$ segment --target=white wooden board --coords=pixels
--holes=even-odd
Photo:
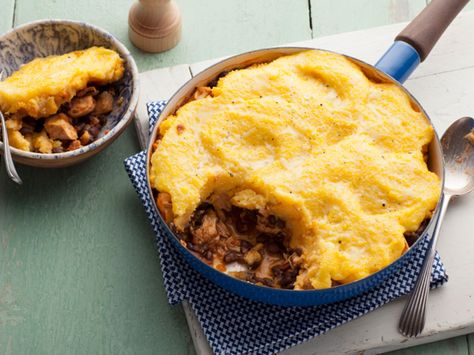
[[[309,354],[378,353],[448,338],[474,332],[474,220],[474,194],[452,202],[443,224],[438,248],[450,277],[448,285],[430,293],[426,326],[422,335],[415,339],[406,339],[397,332],[397,324],[405,299],[399,299],[365,316],[348,323],[312,340],[284,352],[288,354]],[[440,136],[456,118],[474,115],[474,12],[466,12],[456,19],[427,59],[405,85],[422,104],[430,116]],[[373,64],[391,43],[395,36],[406,24],[397,24],[321,38],[289,45],[329,49],[353,56]],[[141,97],[136,119],[137,128],[142,132],[147,132],[148,127],[145,103],[150,100],[168,99],[187,79],[218,60],[214,60],[188,65],[182,65],[141,73]],[[198,354],[209,354],[210,350],[200,326],[188,304],[183,305],[195,346]],[[139,133],[143,143],[147,133]]]

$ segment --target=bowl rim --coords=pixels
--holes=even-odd
[[[315,50],[337,54],[343,56],[360,67],[368,68],[389,82],[398,86],[418,107],[425,118],[433,129],[433,138],[430,144],[436,144],[439,148],[440,174],[436,173],[440,180],[440,196],[429,221],[414,243],[403,253],[389,264],[379,270],[360,279],[351,282],[322,289],[316,289],[300,290],[275,288],[250,283],[251,287],[262,290],[270,290],[276,294],[325,294],[333,290],[362,285],[369,280],[374,278],[403,260],[406,255],[418,246],[431,228],[435,226],[439,220],[439,213],[444,194],[443,191],[445,180],[445,165],[438,134],[429,116],[418,100],[411,94],[407,88],[384,72],[372,65],[364,61],[345,54],[330,50],[312,47],[280,46],[264,48],[245,52],[225,58],[209,66],[184,83],[170,98],[167,102],[162,111],[163,113],[172,102],[175,110],[167,115],[172,114],[181,106],[187,102],[183,101],[184,95],[187,88],[191,82],[196,83],[203,80],[211,69],[224,64],[228,61],[232,61],[248,55],[255,55],[255,63],[257,63],[257,54],[269,51],[293,51],[286,53],[281,53],[279,56],[289,55],[308,50]],[[179,239],[164,220],[160,213],[153,195],[153,191],[150,181],[150,170],[152,151],[152,146],[156,140],[158,132],[158,128],[165,117],[161,113],[150,134],[146,150],[146,176],[147,192],[151,198],[153,208],[168,235],[173,236],[174,240],[183,248],[178,249],[195,259],[207,269],[208,268],[218,273],[226,278],[231,278],[239,284],[243,284],[250,285],[246,281],[233,277],[225,272],[220,271],[202,261],[202,260],[179,243]],[[239,63],[236,63],[234,67],[239,69]],[[192,265],[191,267],[196,270]]]
[[[81,26],[89,28],[102,35],[109,38],[113,44],[117,47],[120,52],[118,53],[124,60],[128,62],[131,68],[132,94],[129,101],[127,109],[115,126],[114,126],[103,136],[90,144],[75,150],[59,153],[47,153],[29,152],[10,146],[13,159],[16,156],[28,159],[49,161],[64,160],[85,155],[99,148],[115,137],[120,135],[132,119],[138,103],[139,95],[139,74],[136,62],[125,45],[113,35],[109,32],[95,25],[81,21],[62,19],[40,19],[23,24],[8,31],[0,36],[0,42],[5,38],[15,33],[19,30],[23,30],[41,25],[54,24],[59,24],[73,26]],[[3,141],[0,141],[0,151],[3,153],[4,148]]]

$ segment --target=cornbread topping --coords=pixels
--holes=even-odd
[[[16,148],[27,151],[35,151],[43,153],[59,152],[76,149],[91,142],[96,139],[108,113],[112,111],[116,95],[114,87],[110,85],[121,79],[124,73],[123,61],[115,51],[100,47],[91,48],[62,55],[36,59],[24,65],[5,80],[0,82],[0,109],[5,115],[10,144]]]
[[[160,124],[158,140],[151,158],[150,183],[157,193],[157,203],[162,215],[180,237],[183,244],[219,270],[232,272],[237,277],[268,286],[300,289],[321,289],[358,280],[383,268],[398,258],[408,247],[405,236],[415,233],[430,217],[440,195],[440,179],[426,167],[426,150],[435,133],[422,113],[416,110],[405,93],[394,84],[374,82],[368,79],[357,65],[340,55],[314,50],[279,58],[270,63],[233,71],[219,79],[215,87],[197,89],[194,100],[184,105]],[[235,264],[247,266],[235,271]]]

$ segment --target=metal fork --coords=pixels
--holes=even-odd
[[[14,165],[11,153],[9,142],[6,125],[4,116],[0,110],[0,116],[2,128],[2,136],[4,151],[4,156],[5,166],[8,174],[11,180],[12,180],[16,183],[21,185],[22,181],[17,172]],[[4,73],[3,70],[0,70],[0,81],[3,80]]]

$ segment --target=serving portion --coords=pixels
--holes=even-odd
[[[71,52],[63,55],[35,59],[24,65],[5,80],[0,82],[0,108],[5,115],[10,144],[14,147],[28,152],[51,153],[59,153],[73,150],[89,144],[98,138],[108,115],[116,105],[120,105],[121,101],[114,85],[124,76],[124,66],[122,58],[115,51],[101,47],[92,47],[85,50]]]
[[[321,51],[306,51],[244,69],[232,71],[219,79],[215,86],[198,88],[193,99],[161,122],[158,138],[154,145],[149,173],[157,204],[164,219],[179,237],[182,244],[214,268],[247,281],[273,287],[296,289],[321,289],[358,280],[378,271],[399,258],[408,247],[407,239],[416,234],[429,218],[438,201],[441,189],[439,178],[428,169],[426,162],[427,147],[435,133],[422,113],[416,110],[405,93],[395,85],[371,81],[356,64],[339,55]]]

